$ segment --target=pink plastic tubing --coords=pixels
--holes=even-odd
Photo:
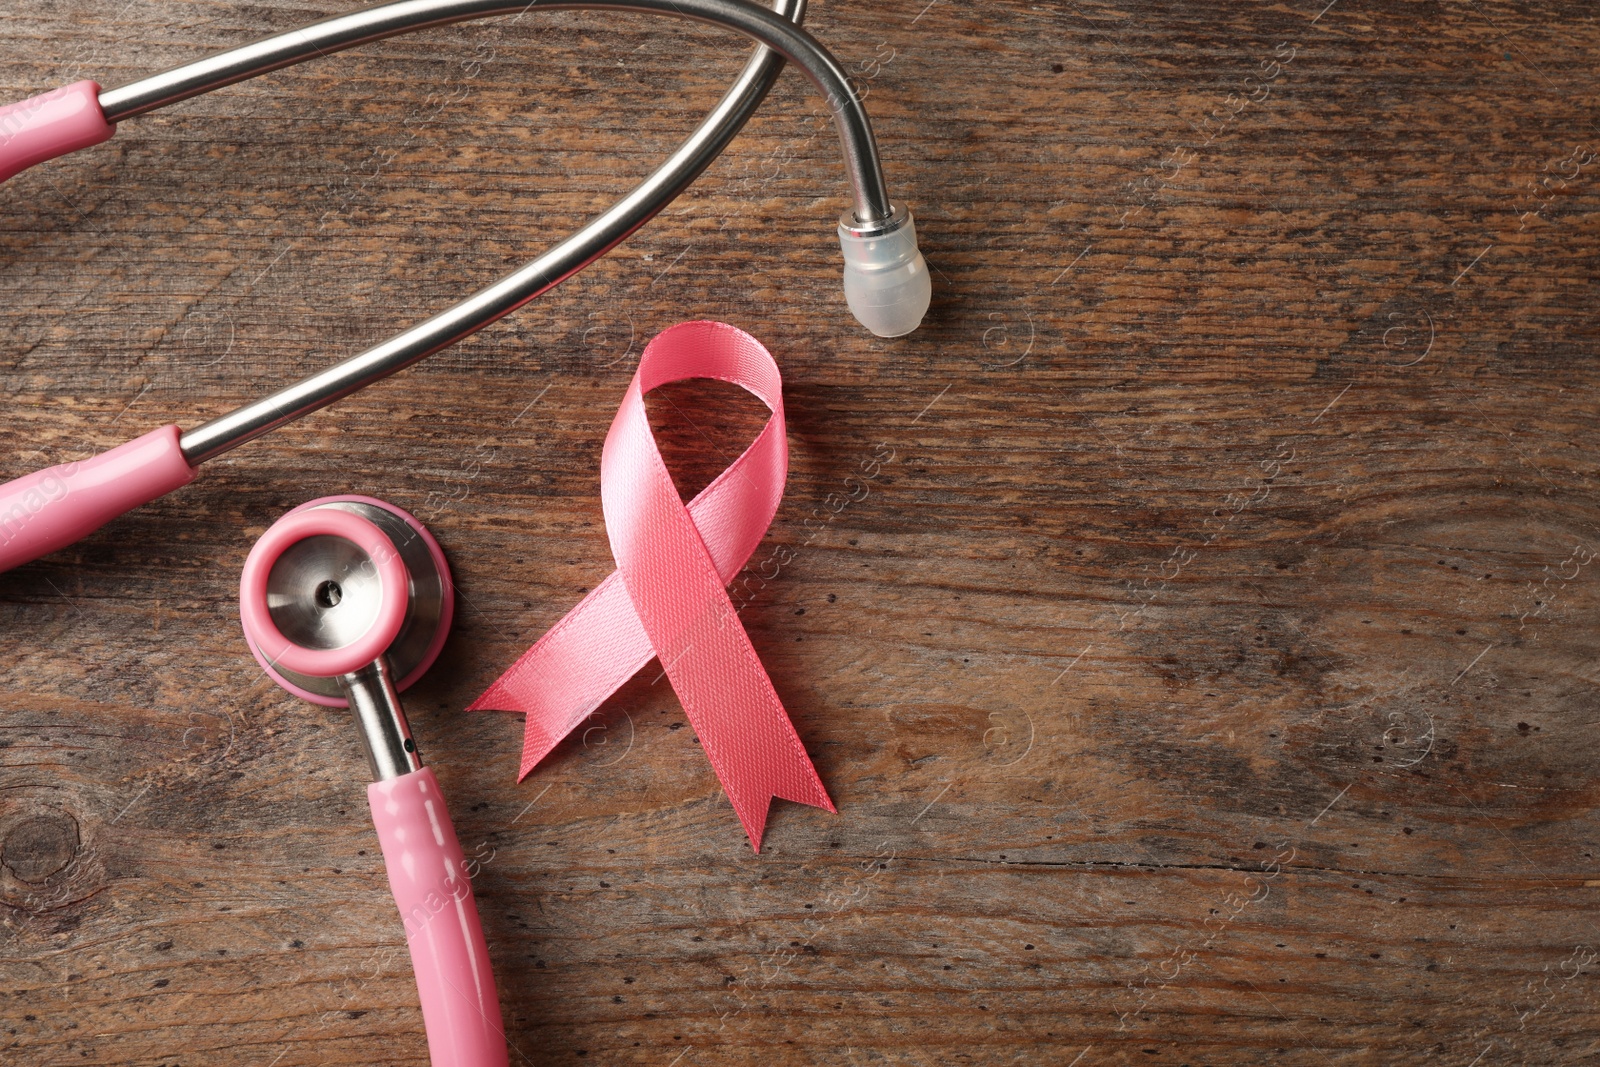
[[[71,545],[114,518],[189,483],[197,473],[184,459],[179,443],[179,427],[167,426],[90,459],[57,465],[0,485],[0,572]]]
[[[329,507],[294,511],[277,521],[257,542],[248,557],[241,576],[240,611],[245,634],[262,658],[279,667],[306,676],[331,678],[361,669],[377,660],[393,642],[403,623],[408,600],[409,577],[401,558],[386,534],[372,522],[352,513]],[[291,546],[314,536],[335,536],[354,543],[365,552],[379,577],[379,603],[369,626],[356,640],[338,648],[316,649],[298,645],[283,636],[273,621],[268,604],[267,585],[274,564]]]
[[[106,121],[98,101],[100,86],[92,81],[82,81],[0,109],[0,182],[38,163],[104,142],[114,135],[116,127]]]
[[[617,569],[553,628],[468,709],[527,713],[521,776],[526,776],[566,735],[654,657],[659,658],[753,846],[758,852],[772,796],[835,810],[724,590],[763,538],[776,512],[787,475],[787,448],[779,369],[769,352],[751,336],[722,322],[689,322],[662,332],[646,349],[605,442],[601,466],[602,507]],[[662,384],[691,378],[712,378],[738,385],[758,397],[773,412],[770,421],[743,454],[685,507],[654,442],[643,396]]]
[[[414,970],[433,1067],[507,1067],[508,1055],[497,994],[471,883],[472,872],[464,858],[432,769],[424,768],[401,777],[369,784],[368,795],[392,890],[404,924]]]

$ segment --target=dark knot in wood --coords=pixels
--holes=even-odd
[[[42,883],[68,866],[76,856],[80,846],[78,822],[66,812],[48,812],[26,818],[14,825],[0,847],[0,861],[20,880],[33,884]]]

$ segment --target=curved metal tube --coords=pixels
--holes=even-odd
[[[535,261],[456,306],[377,347],[302,380],[184,434],[179,442],[186,460],[194,466],[331,403],[451,345],[518,309],[596,261],[650,220],[692,183],[727,146],[760,104],[784,66],[783,59],[764,47],[756,49],[737,81],[696,130],[661,166],[622,200]],[[774,11],[797,21],[804,17],[805,0],[775,0]]]
[[[402,0],[311,25],[204,59],[101,94],[99,102],[107,120],[112,123],[284,67],[377,40],[426,28],[540,8],[552,10],[575,9],[637,12],[674,16],[733,30],[774,51],[802,70],[825,98],[836,122],[851,185],[856,220],[869,224],[889,219],[892,213],[868,116],[844,69],[813,37],[793,22],[747,0]]]
[[[753,55],[736,83],[690,137],[651,175],[622,200],[538,259],[461,303],[378,346],[185,433],[179,442],[185,459],[194,466],[338,400],[454,344],[521,307],[599,259],[651,219],[693,182],[740,131],[782,70],[783,59],[764,45]],[[636,3],[572,0],[512,4],[442,0],[408,0],[333,20],[273,38],[104,93],[100,104],[113,122],[316,56],[414,29],[540,7],[662,11],[712,21],[701,8],[730,7],[747,17],[754,10],[767,30],[771,20],[806,42],[802,51],[786,40],[784,46],[803,55],[820,54],[835,72],[848,100],[859,114],[866,152],[846,156],[853,163],[864,161],[888,210],[870,225],[892,230],[897,217],[882,188],[881,168],[865,113],[836,62],[796,25],[804,18],[805,0],[775,0],[772,14],[737,0],[640,0]]]

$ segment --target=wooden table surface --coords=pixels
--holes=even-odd
[[[249,656],[236,625],[238,572],[253,540],[288,508],[320,494],[366,492],[416,512],[444,544],[460,586],[461,614],[438,667],[406,697],[416,735],[448,794],[478,892],[515,1064],[1571,1064],[1600,1061],[1600,777],[1600,428],[1596,424],[1600,217],[1595,8],[1482,1],[1222,3],[820,0],[808,23],[867,86],[893,192],[914,205],[937,288],[926,325],[902,341],[871,338],[842,306],[833,223],[847,201],[827,113],[793,72],[702,182],[608,259],[466,344],[207,466],[196,483],[0,581],[0,1060],[10,1065],[425,1064],[414,979],[363,797],[366,768],[349,722],[276,689]],[[691,129],[742,65],[745,45],[702,27],[539,11],[380,43],[140,118],[109,144],[17,177],[0,191],[0,457],[8,476],[105,448],[167,422],[187,427],[383,339],[533,257],[628,189]],[[645,341],[676,321],[726,319],[765,341],[785,371],[792,470],[782,508],[741,582],[742,618],[840,812],[776,803],[762,854],[753,855],[671,688],[649,668],[520,784],[521,716],[462,710],[612,567],[598,493],[598,450]],[[85,76],[110,85],[349,9],[334,0],[10,0],[0,27],[0,92],[12,100]],[[735,389],[701,383],[651,398],[656,431],[685,491],[705,485],[761,425],[760,407]]]

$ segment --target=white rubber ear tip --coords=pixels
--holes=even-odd
[[[890,233],[869,237],[855,235],[845,220],[839,225],[839,236],[845,260],[843,279],[847,303],[858,321],[877,336],[888,338],[905,336],[918,328],[931,302],[931,281],[925,261],[918,248],[915,225],[908,212],[905,223]]]

